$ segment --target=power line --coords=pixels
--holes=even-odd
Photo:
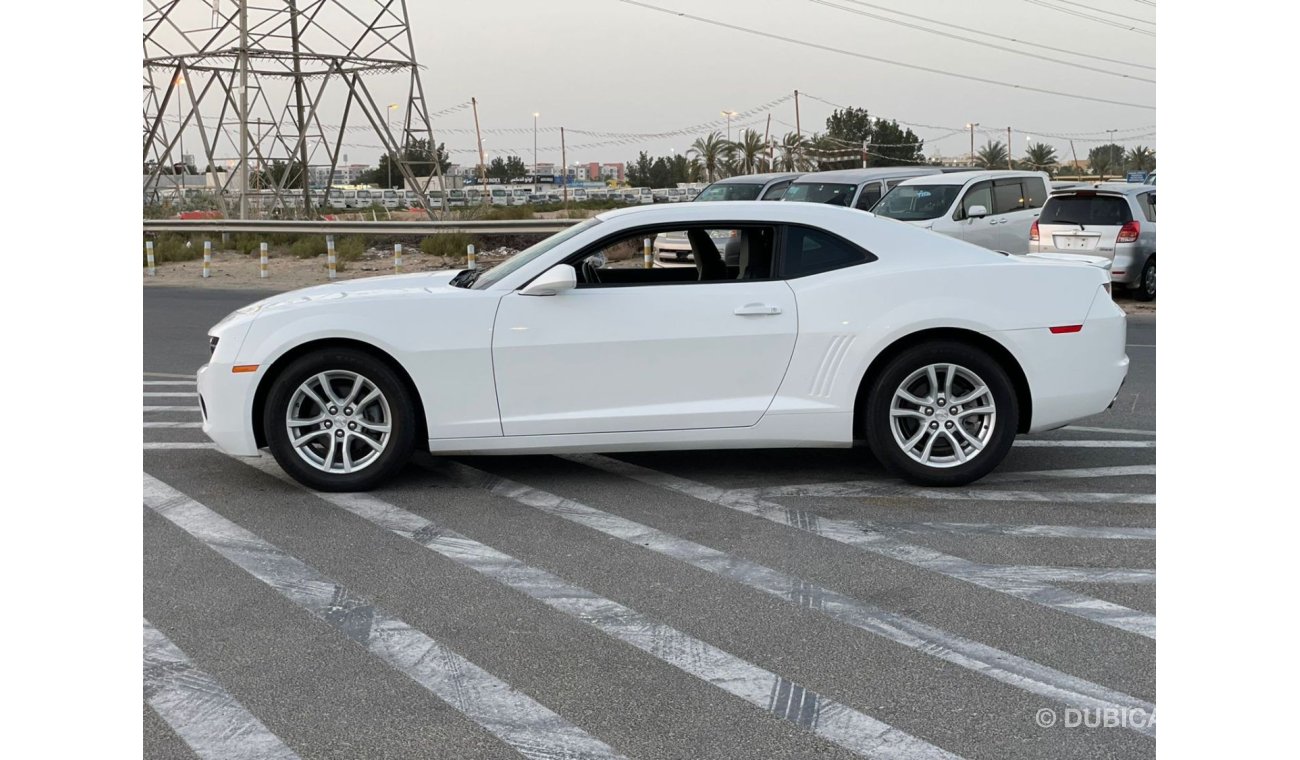
[[[1043,0],[1024,0],[1025,2],[1062,13],[1140,34],[1155,37],[1155,32],[1131,26],[1124,23],[1092,15],[1068,8],[1055,5]]]
[[[1118,59],[1107,58],[1088,52],[1080,52],[1037,43],[1025,40],[967,27],[884,7],[859,0],[844,0],[853,4],[867,7],[905,17],[992,38],[1015,43],[1024,46],[1053,51],[1089,58],[1096,61],[1111,63],[1154,71],[1156,67]]]
[[[1154,80],[1096,67],[995,44],[894,19],[864,11],[834,4],[825,0],[811,0],[811,2],[842,11],[940,36],[1043,61],[1049,61],[1077,69],[1081,69],[1126,79],[1155,84]]]
[[[944,76],[1014,89],[1087,101],[1151,110],[1155,110],[1155,106],[1076,94],[968,75],[851,51],[788,37],[667,9],[634,0],[619,0],[625,3],[711,25],[824,51]]]
[[[1155,27],[1155,22],[1144,19],[1126,15],[1103,9],[1094,7],[1071,0],[1054,0],[1057,2],[1091,11],[1150,25]]]

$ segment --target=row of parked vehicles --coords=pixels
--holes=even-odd
[[[1131,289],[1138,300],[1153,300],[1156,294],[1156,189],[1154,184],[1104,183],[1053,183],[1044,172],[1007,170],[953,171],[934,166],[868,168],[810,173],[774,173],[731,177],[711,184],[700,192],[695,201],[772,201],[821,203],[858,209],[1008,254],[1080,259],[1109,268],[1113,285]],[[690,242],[683,233],[658,235],[654,242],[655,261],[661,266],[692,266]],[[709,233],[721,251],[734,231],[716,230]]]

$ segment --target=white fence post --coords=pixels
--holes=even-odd
[[[152,277],[156,275],[156,267],[153,241],[145,241],[146,253],[147,275]]]
[[[336,279],[337,263],[335,248],[334,235],[326,235],[327,251],[327,259],[328,279],[332,280]]]
[[[466,264],[467,268],[472,270],[477,268],[476,259],[476,250],[475,245],[469,244],[467,247],[467,259]]]
[[[203,253],[202,278],[210,278],[211,253],[211,240],[204,240],[203,245]]]
[[[393,262],[395,271],[400,272],[403,264],[402,255],[403,249],[401,243],[395,243],[394,246]]]
[[[652,243],[650,238],[643,238],[643,260],[644,268],[649,269],[653,267],[652,250]]]
[[[269,277],[268,264],[268,244],[265,242],[261,242],[260,245],[259,272],[259,277],[264,279]]]

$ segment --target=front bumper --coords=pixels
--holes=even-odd
[[[252,425],[253,401],[262,370],[255,372],[232,372],[233,365],[213,362],[200,367],[197,374],[197,387],[203,420],[202,430],[225,453],[240,456],[257,456],[259,452]]]

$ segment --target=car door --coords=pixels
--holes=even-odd
[[[950,216],[943,216],[936,220],[932,229],[973,244],[993,249],[996,241],[996,226],[993,222],[993,183],[989,181],[974,182],[965,188],[955,205],[956,211]],[[983,217],[970,216],[970,211],[977,206],[982,206],[989,213]]]
[[[778,390],[794,348],[798,324],[794,294],[784,280],[740,280],[582,286],[553,296],[527,296],[514,291],[501,299],[494,328],[493,349],[494,367],[503,431],[506,436],[627,432],[751,426],[758,422]]]
[[[858,195],[854,203],[854,207],[861,210],[868,211],[879,201],[882,196],[884,191],[882,183],[878,181],[866,182],[859,188]]]
[[[1029,252],[1029,235],[1033,222],[1039,216],[1046,193],[1046,187],[1041,178],[1025,176],[993,180],[993,216],[990,220],[991,233],[988,247],[1014,254],[1025,254]]]

